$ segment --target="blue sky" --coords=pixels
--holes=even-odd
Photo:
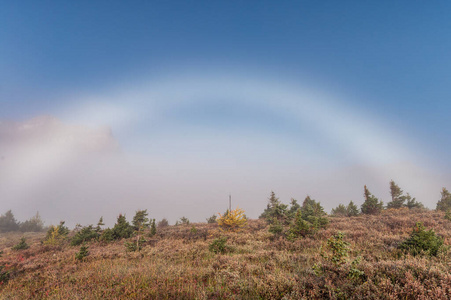
[[[0,119],[24,120],[40,114],[51,114],[65,121],[109,126],[125,151],[164,161],[194,160],[213,167],[219,160],[232,161],[240,167],[253,160],[256,165],[270,162],[276,166],[306,166],[305,156],[311,156],[311,161],[324,161],[351,168],[357,165],[407,163],[447,174],[451,163],[447,153],[451,145],[449,120],[451,89],[451,3],[443,1],[432,4],[424,2],[302,1],[126,1],[1,1],[0,10]],[[225,150],[231,143],[235,149]],[[260,187],[268,192],[272,187]],[[236,148],[254,149],[242,151]],[[190,92],[189,82],[194,86]]]

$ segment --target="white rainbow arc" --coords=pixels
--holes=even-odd
[[[170,76],[133,86],[133,85],[112,89],[108,95],[86,99],[80,99],[76,102],[86,104],[83,108],[75,109],[81,121],[87,121],[83,114],[89,115],[89,120],[112,125],[113,129],[129,126],[131,131],[136,123],[149,118],[156,118],[164,112],[174,110],[182,104],[186,107],[201,100],[210,99],[231,99],[235,104],[239,101],[249,106],[262,107],[277,114],[304,124],[328,140],[331,146],[347,152],[361,163],[370,164],[382,164],[418,158],[408,150],[411,142],[404,137],[397,136],[373,116],[369,116],[358,110],[349,107],[349,103],[324,92],[305,87],[281,83],[280,80],[254,77],[245,77],[241,75],[205,74],[201,75],[185,73],[185,75]],[[98,106],[91,106],[96,101],[102,105]],[[107,111],[111,112],[109,116],[101,115]]]

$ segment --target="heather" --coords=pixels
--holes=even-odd
[[[354,217],[328,217],[328,224],[305,235],[289,239],[287,234],[294,223],[279,222],[283,233],[273,233],[269,231],[271,224],[264,219],[250,220],[236,230],[223,229],[216,223],[185,223],[174,226],[159,226],[155,235],[151,235],[150,228],[140,229],[140,237],[143,241],[138,251],[127,251],[125,243],[136,243],[137,237],[133,236],[108,242],[101,239],[87,239],[81,246],[71,246],[70,239],[78,234],[72,231],[56,245],[41,243],[46,237],[45,233],[5,233],[0,238],[0,250],[4,252],[0,257],[0,298],[5,299],[184,299],[394,299],[448,299],[451,292],[451,260],[449,250],[451,231],[451,222],[445,218],[445,212],[420,209],[401,208],[384,210],[379,214],[364,214]],[[434,237],[443,242],[431,255],[423,251],[418,255],[404,249],[415,239],[418,226],[429,238]],[[20,243],[22,238],[30,246],[25,250],[12,250],[14,246]]]

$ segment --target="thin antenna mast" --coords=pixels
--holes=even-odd
[[[231,194],[229,194],[229,213],[231,210]]]

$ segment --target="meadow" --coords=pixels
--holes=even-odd
[[[451,256],[448,247],[451,243],[451,221],[447,220],[444,212],[416,209],[386,209],[377,215],[361,215],[354,217],[329,217],[329,225],[313,234],[289,240],[283,235],[271,233],[265,220],[250,220],[238,231],[224,231],[216,224],[198,223],[185,225],[158,227],[156,235],[150,236],[147,230],[144,234],[145,240],[140,251],[127,251],[124,243],[136,241],[134,237],[111,242],[93,241],[86,243],[89,254],[81,259],[76,259],[76,253],[80,251],[80,246],[71,246],[68,241],[55,245],[42,244],[46,233],[8,233],[0,235],[0,267],[0,299],[364,299],[449,299],[451,294]],[[437,235],[443,238],[444,245],[435,256],[425,255],[414,256],[399,249],[399,245],[410,235],[417,222],[422,222],[427,229],[433,229]],[[23,235],[30,247],[23,250],[12,250]]]

